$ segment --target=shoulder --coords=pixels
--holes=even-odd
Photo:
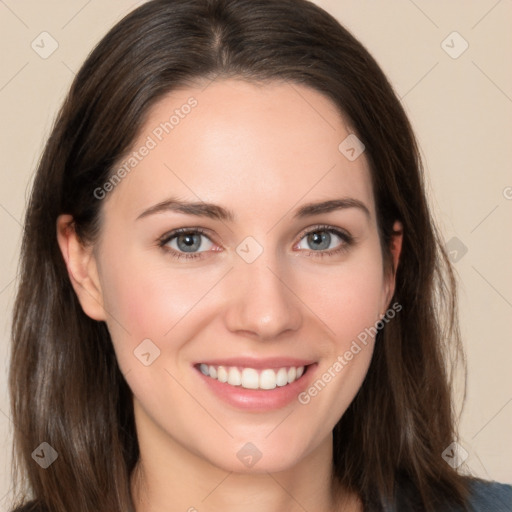
[[[469,507],[469,512],[512,512],[512,485],[492,481],[488,481],[477,479],[472,479],[468,481],[469,495],[468,503]],[[12,511],[13,512],[46,512],[45,508],[32,501],[25,505]]]
[[[504,484],[493,481],[487,481],[478,479],[474,479],[469,484],[470,495],[469,502],[471,512],[485,512],[489,511],[498,512],[508,512],[512,511],[512,486],[508,484]]]
[[[445,494],[443,498],[439,495],[435,508],[436,512],[512,512],[512,485],[501,483],[494,481],[490,481],[468,476],[463,476],[461,481],[467,491],[466,506],[460,506],[452,502]],[[423,509],[418,491],[402,481],[396,496],[396,502],[394,506],[388,505],[384,507],[386,512],[409,512]]]

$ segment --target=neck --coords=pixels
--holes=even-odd
[[[138,424],[144,423],[143,428],[138,428],[140,458],[131,477],[132,494],[136,512],[198,512],[219,511],[270,512],[315,510],[315,512],[360,511],[358,498],[334,487],[332,483],[332,436],[328,437],[305,457],[292,467],[281,472],[237,473],[223,470],[181,445],[145,418],[144,413],[138,410]]]

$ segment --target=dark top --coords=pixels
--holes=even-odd
[[[475,480],[471,483],[471,496],[469,500],[469,507],[468,512],[512,512],[512,486],[491,481]],[[11,512],[50,512],[32,502],[30,503]],[[455,512],[460,509],[444,508],[438,512]],[[390,512],[413,512],[400,507]]]
[[[502,484],[495,482],[478,481],[473,487],[472,499],[470,502],[474,512],[482,512],[486,511],[493,512],[499,512],[512,511],[512,486],[507,484]]]

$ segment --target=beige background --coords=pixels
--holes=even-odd
[[[332,13],[364,43],[384,69],[402,100],[417,133],[425,160],[433,209],[449,248],[465,246],[468,253],[452,252],[460,284],[461,321],[468,362],[468,394],[461,421],[461,442],[468,455],[464,469],[484,478],[512,483],[512,380],[510,368],[512,360],[511,326],[512,300],[512,176],[510,164],[512,160],[512,68],[510,64],[512,44],[512,3],[508,0],[457,1],[383,0],[317,0],[318,4]],[[15,279],[23,214],[29,185],[43,144],[58,108],[74,75],[92,47],[116,21],[138,3],[125,0],[102,1],[96,0],[0,0],[0,39],[2,50],[2,65],[0,69],[1,144],[0,231],[0,351],[0,447],[5,456],[0,461],[0,510],[7,509],[10,496],[10,447],[12,430],[6,386],[10,315],[15,289]],[[30,46],[44,30],[58,42],[58,49],[46,59],[41,58]],[[469,46],[458,58],[452,58],[465,47],[466,41]]]

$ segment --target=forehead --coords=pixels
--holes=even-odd
[[[352,131],[332,101],[317,91],[305,86],[287,83],[256,84],[234,79],[224,79],[205,85],[173,91],[154,105],[130,152],[114,169],[124,168],[123,178],[110,194],[107,209],[121,209],[128,215],[137,215],[142,210],[171,196],[189,200],[211,202],[225,205],[241,219],[263,209],[270,215],[282,215],[283,211],[301,203],[344,196],[356,198],[365,202],[374,217],[374,207],[369,168],[364,153],[352,162],[339,147]]]

